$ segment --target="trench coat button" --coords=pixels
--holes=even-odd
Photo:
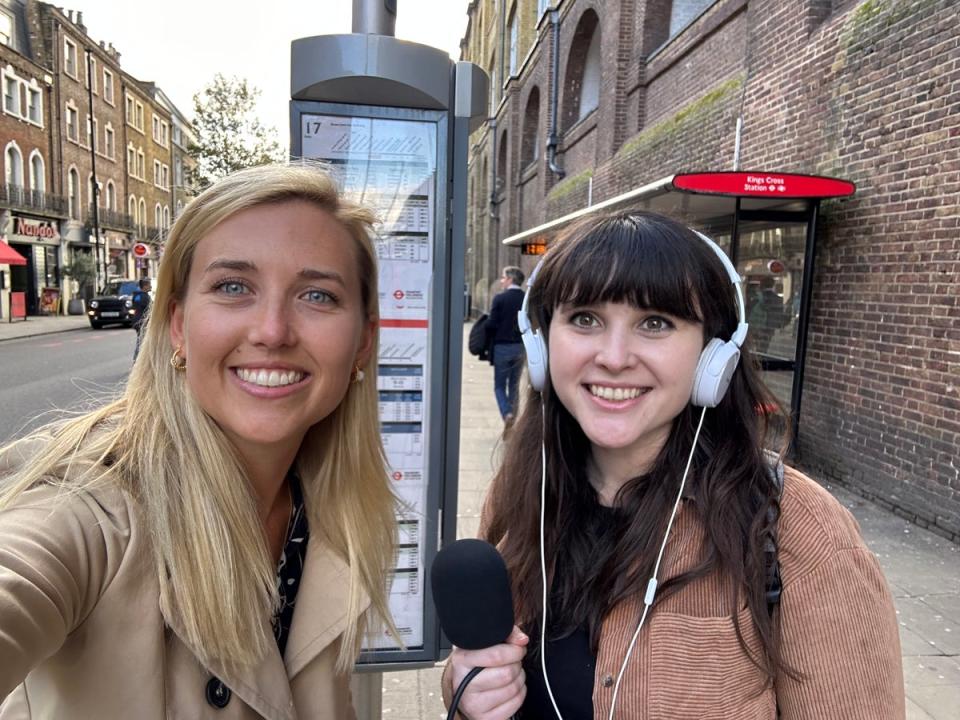
[[[608,688],[613,686],[614,682],[612,675],[608,674],[603,677],[602,682],[603,688]]]
[[[206,685],[206,699],[209,705],[219,709],[226,707],[230,700],[232,694],[229,688],[222,683],[218,678],[212,677]]]

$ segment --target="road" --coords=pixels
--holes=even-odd
[[[102,403],[122,388],[130,368],[135,341],[135,333],[129,329],[118,327],[95,331],[87,329],[0,342],[0,445],[60,415],[57,410],[78,410]]]

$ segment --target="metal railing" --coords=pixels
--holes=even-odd
[[[62,196],[50,194],[43,191],[26,188],[20,185],[6,183],[8,184],[0,184],[0,203],[11,207],[47,211],[62,216],[66,216],[68,209],[67,199]]]

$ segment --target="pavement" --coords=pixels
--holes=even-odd
[[[31,316],[24,320],[11,322],[6,318],[0,320],[0,342],[13,339],[64,332],[73,330],[90,329],[90,325],[86,315],[64,316]]]
[[[879,559],[895,599],[899,621],[907,702],[907,720],[960,720],[960,547],[879,507],[845,489],[823,483],[857,518],[867,543]],[[464,331],[464,358],[461,406],[458,513],[458,537],[475,537],[482,499],[501,452],[502,425],[492,391],[492,366],[471,356],[465,347],[469,325]],[[442,719],[446,717],[438,688],[442,664],[431,669],[383,673],[380,717],[386,720]],[[31,317],[27,322],[0,322],[0,340],[89,328],[85,316]]]

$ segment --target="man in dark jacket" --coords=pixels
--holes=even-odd
[[[488,345],[491,349],[491,363],[494,367],[494,390],[500,413],[507,426],[511,425],[517,408],[519,379],[522,371],[523,357],[523,346],[517,320],[517,314],[522,305],[524,294],[522,287],[524,275],[519,267],[509,266],[504,268],[500,281],[503,290],[494,297],[486,326]]]

